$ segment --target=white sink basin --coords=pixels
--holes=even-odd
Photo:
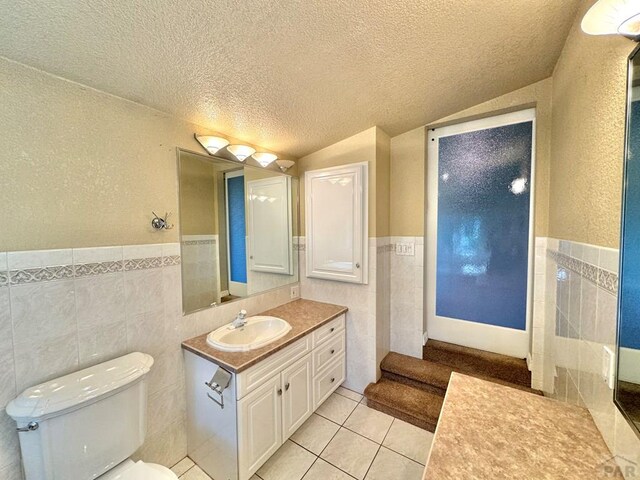
[[[214,348],[224,351],[233,352],[248,351],[262,347],[286,335],[292,328],[289,323],[280,318],[269,316],[254,316],[248,318],[245,326],[238,328],[233,328],[232,324],[225,325],[210,333],[207,337],[207,343]]]

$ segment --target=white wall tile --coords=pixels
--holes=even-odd
[[[8,265],[9,270],[40,268],[50,266],[67,265],[71,265],[73,261],[72,249],[57,249],[55,250],[41,250],[10,252],[7,253]]]
[[[123,256],[124,260],[133,259],[149,258],[158,257],[162,257],[163,244],[146,244],[142,245],[129,245],[123,247]]]
[[[76,265],[91,263],[111,262],[123,260],[123,247],[119,246],[113,246],[109,247],[79,248],[73,249],[73,264]]]

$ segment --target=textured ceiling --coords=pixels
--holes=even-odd
[[[116,0],[0,0],[0,55],[152,107],[263,147],[295,156],[307,154],[377,124],[392,136],[550,76],[580,0],[221,0],[160,0],[153,2],[127,2]]]

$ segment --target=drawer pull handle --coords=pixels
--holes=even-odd
[[[332,327],[330,330],[330,332],[334,332],[335,331],[335,327]]]
[[[330,354],[334,354],[335,353],[335,349],[331,349]]]
[[[331,383],[334,383],[335,381],[335,377],[332,377],[331,379]]]
[[[290,383],[288,383],[290,382],[286,383],[285,387],[285,391],[288,391],[290,387]]]
[[[279,396],[281,396],[283,392],[281,388],[277,390],[277,392]]]

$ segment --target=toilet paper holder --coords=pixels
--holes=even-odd
[[[213,401],[217,404],[224,410],[224,400],[223,393],[225,389],[229,386],[231,378],[231,373],[227,371],[220,366],[213,375],[210,381],[204,383],[213,392],[219,396],[219,400],[211,395],[208,391],[207,396]]]

